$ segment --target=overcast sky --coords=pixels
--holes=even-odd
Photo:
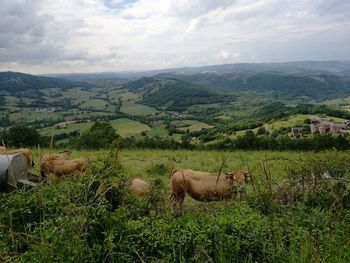
[[[245,62],[274,62],[304,60],[350,60],[350,0],[0,0],[0,71],[10,70],[34,73],[90,72],[144,70],[188,66]]]

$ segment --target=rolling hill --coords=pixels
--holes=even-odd
[[[181,80],[169,78],[145,77],[134,81],[129,82],[124,85],[125,89],[133,90],[142,93],[142,103],[153,107],[167,109],[165,110],[183,111],[188,107],[195,104],[206,104],[224,102],[230,100],[231,96],[223,96],[214,90],[199,84],[195,84]]]
[[[11,95],[17,95],[15,96],[21,95],[22,92],[31,91],[31,92],[40,93],[40,90],[48,88],[59,88],[65,90],[76,87],[91,87],[93,86],[87,83],[70,81],[65,79],[50,77],[46,77],[38,76],[16,72],[0,72],[0,91],[7,91]]]
[[[210,73],[203,73],[199,74],[179,74],[171,75],[167,74],[165,77],[171,77],[186,81],[190,83],[197,84],[219,89],[222,89],[233,92],[254,92],[263,95],[289,100],[297,99],[310,100],[321,100],[348,96],[350,93],[350,79],[346,77],[328,74],[308,74],[304,73],[304,75],[283,74],[269,73],[256,73],[252,74],[242,73],[228,73],[224,74]]]

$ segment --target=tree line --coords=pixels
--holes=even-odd
[[[96,122],[90,129],[80,134],[72,132],[68,138],[68,142],[61,144],[55,146],[60,147],[66,147],[78,149],[102,149],[109,148],[113,141],[118,141],[120,148],[125,149],[192,149],[215,150],[265,150],[288,151],[320,151],[332,149],[341,150],[350,150],[350,137],[345,135],[320,134],[310,137],[294,139],[287,135],[283,134],[272,134],[264,133],[260,128],[256,134],[250,130],[243,135],[235,138],[227,138],[215,143],[207,144],[199,143],[195,144],[191,142],[192,138],[190,133],[186,133],[182,136],[180,141],[177,141],[172,138],[155,136],[156,137],[147,137],[137,138],[133,137],[123,138],[117,134],[114,128],[107,122]],[[35,147],[39,145],[46,148],[50,145],[51,137],[41,135],[35,128],[18,125],[4,130],[0,134],[0,139],[7,147]],[[62,139],[62,135],[55,135],[54,142],[58,139]]]

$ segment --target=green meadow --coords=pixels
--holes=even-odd
[[[302,197],[299,192],[287,203],[275,203],[274,196],[282,179],[294,177],[298,181],[306,171],[318,174],[326,169],[334,175],[349,169],[349,153],[332,151],[322,153],[238,151],[232,152],[177,150],[126,150],[116,151],[99,150],[95,151],[73,151],[70,158],[87,157],[90,165],[87,171],[60,178],[50,175],[33,189],[26,188],[10,193],[0,193],[0,260],[4,262],[350,262],[349,238],[350,220],[349,206],[350,194],[347,183],[340,181],[325,188],[320,182],[317,187],[305,192]],[[188,168],[216,173],[222,168],[226,172],[239,170],[250,171],[252,178],[241,193],[233,191],[232,197],[224,201],[202,202],[193,200],[189,195],[185,199],[183,215],[174,216],[171,211],[171,171],[176,168]],[[150,192],[144,196],[136,197],[127,192],[128,183],[135,177],[143,179],[151,185]],[[37,149],[32,152],[37,165],[43,154],[51,151],[47,149]],[[346,172],[342,180],[349,179]],[[38,167],[31,171],[38,174]]]
[[[132,115],[139,115],[143,116],[152,115],[158,112],[157,111],[157,110],[151,107],[133,102],[134,101],[127,101],[122,103],[121,111]]]

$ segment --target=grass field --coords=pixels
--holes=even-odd
[[[4,96],[5,100],[5,104],[8,106],[17,106],[17,105],[19,101],[19,99],[13,96]]]
[[[231,116],[229,116],[225,114],[215,117],[218,119],[227,120],[231,120],[232,119]]]
[[[339,98],[330,100],[322,101],[322,104],[332,105],[336,105],[340,106],[345,105],[343,106],[347,105],[350,105],[350,97],[345,97],[343,98]]]
[[[61,92],[61,94],[65,97],[74,99],[79,101],[87,99],[88,100],[97,94],[97,92],[89,91],[81,89],[83,88],[76,87],[78,88],[73,88],[66,91]]]
[[[45,135],[50,135],[55,134],[53,135],[64,133],[68,133],[73,131],[78,130],[81,132],[88,130],[93,124],[92,122],[76,123],[68,123],[64,122],[54,126],[50,127],[40,130],[41,133]]]
[[[133,135],[137,135],[144,131],[148,131],[151,129],[147,125],[140,122],[124,118],[121,119],[111,120],[110,123],[115,128],[117,133],[124,137],[127,137]],[[62,122],[54,126],[42,129],[40,131],[42,134],[47,135],[67,133],[77,130],[83,132],[89,129],[93,124],[92,122],[74,123],[66,122]]]
[[[166,188],[166,192],[170,195],[170,179],[169,175],[171,170],[179,168],[183,168],[216,173],[219,171],[224,159],[226,160],[222,170],[226,172],[239,171],[250,171],[254,179],[260,181],[265,181],[266,171],[271,175],[272,181],[272,187],[275,189],[280,182],[288,176],[291,168],[298,167],[298,161],[312,156],[325,157],[327,153],[314,154],[312,153],[260,151],[237,151],[233,152],[174,150],[122,150],[120,153],[120,159],[121,163],[125,169],[126,176],[130,178],[140,178],[148,182],[152,182],[157,179],[161,180]],[[104,150],[99,150],[95,151],[73,151],[70,158],[88,157],[91,162],[100,161],[104,160],[108,156],[108,151]],[[188,197],[185,201],[185,206],[196,211],[197,206],[202,206],[204,203],[199,203]],[[149,170],[160,165],[161,165],[168,171],[164,174],[150,173]],[[46,148],[39,151],[33,151],[34,158],[38,163],[41,155],[49,152]],[[346,156],[348,153],[340,153],[330,152],[329,156]]]
[[[127,101],[122,103],[121,111],[132,115],[139,115],[143,116],[152,115],[158,112],[157,111],[157,110],[151,107],[133,102],[134,101]]]
[[[214,128],[213,127],[215,126],[212,126],[203,122],[198,121],[194,120],[175,120],[177,121],[172,121],[173,126],[174,125],[180,130],[186,131],[187,129],[191,131],[198,131],[202,129]]]
[[[109,104],[105,101],[100,99],[91,99],[79,105],[79,108],[84,109],[104,110],[106,110]]]
[[[35,109],[30,109],[26,108],[28,109],[19,110],[18,112],[10,113],[8,118],[12,121],[16,121],[29,122],[39,120],[58,120],[62,118],[63,116],[63,112],[59,112],[45,113],[36,112]]]
[[[168,131],[166,129],[166,125],[160,125],[160,126],[153,128],[148,133],[147,131],[147,135],[150,137],[155,136],[168,136]]]
[[[123,91],[125,92],[120,93],[120,95],[123,99],[125,101],[134,101],[138,99],[139,99],[139,95],[135,93],[127,91]]]
[[[305,115],[300,114],[296,115],[293,115],[288,117],[288,118],[273,122],[274,123],[268,124],[266,125],[269,130],[273,130],[282,128],[283,127],[288,127],[301,126],[304,124],[304,120],[309,118],[313,116],[314,115]]]
[[[2,118],[6,116],[6,112],[2,111],[0,111],[0,118]]]
[[[264,162],[268,163],[270,171],[272,175],[274,183],[277,183],[286,177],[286,172],[289,162],[283,159],[297,160],[301,156],[307,155],[309,153],[258,151],[242,151],[230,152],[206,151],[171,150],[122,150],[120,153],[120,159],[121,163],[126,169],[128,176],[133,177],[138,177],[148,181],[156,179],[157,175],[147,173],[147,169],[156,164],[164,164],[170,170],[177,168],[186,168],[211,172],[215,172],[219,171],[222,164],[223,159],[227,159],[224,166],[224,171],[251,170],[253,175],[259,178],[263,177],[263,171],[260,166]],[[104,150],[90,151],[75,151],[74,149],[70,158],[87,157],[92,161],[100,161],[107,157],[108,151]],[[38,162],[41,155],[50,151],[47,149],[42,149],[39,153],[38,149],[33,151],[34,159]],[[130,124],[129,120],[122,119],[115,121],[115,125],[122,122],[125,127],[125,122]],[[169,186],[169,177],[165,176],[160,178]]]
[[[110,122],[115,129],[118,134],[124,137],[127,137],[133,135],[137,135],[141,133],[143,131],[149,131],[150,129],[151,128],[147,125],[140,122],[124,118],[120,119],[119,119],[111,121]]]

